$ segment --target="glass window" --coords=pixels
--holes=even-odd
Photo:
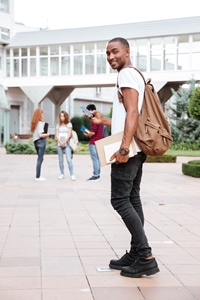
[[[40,58],[40,76],[48,76],[48,58]]]
[[[50,55],[58,55],[59,53],[59,46],[57,45],[51,45],[50,48]]]
[[[27,48],[21,48],[21,56],[27,56]]]
[[[96,49],[97,53],[101,52],[105,53],[106,52],[106,48],[107,42],[103,41],[105,42],[97,42],[96,45]]]
[[[74,54],[79,54],[83,53],[83,44],[74,44]]]
[[[36,76],[36,58],[30,58],[30,76]]]
[[[21,62],[21,66],[22,70],[21,68],[22,76],[22,77],[26,77],[27,75],[27,59],[22,59]]]
[[[13,56],[15,57],[19,57],[19,48],[14,48],[13,51]]]
[[[199,70],[200,68],[200,34],[195,34],[197,35],[193,35],[192,52],[192,69],[197,70]]]
[[[150,70],[153,71],[159,71],[161,70],[162,52],[162,42],[161,38],[153,38],[151,39],[150,40]]]
[[[193,51],[200,51],[200,34],[195,34],[197,35],[193,35],[193,39],[192,48]]]
[[[104,54],[97,54],[97,74],[105,74],[106,72],[106,55]]]
[[[4,12],[9,13],[9,0],[0,0],[0,11]]]
[[[176,59],[176,41],[175,37],[165,37],[164,39],[163,37],[164,47],[164,70],[173,70],[175,69]]]
[[[30,50],[30,56],[36,56],[36,48],[35,47],[31,47]]]
[[[136,67],[142,71],[146,71],[147,69],[147,40],[145,39],[139,39],[135,41],[135,48],[131,47],[131,59],[134,63],[134,60],[135,62]],[[135,55],[135,61],[133,58],[134,58]]]
[[[9,77],[10,77],[10,59],[7,59],[6,62],[6,76]]]
[[[10,30],[8,28],[0,27],[0,39],[5,40],[11,39],[10,38]]]
[[[40,56],[44,56],[48,55],[48,48],[46,45],[45,47],[41,47],[39,48],[40,52]]]
[[[68,56],[64,57],[61,57],[61,75],[70,75],[70,57]]]
[[[51,57],[50,62],[50,75],[53,76],[58,76],[59,74],[59,57]]]
[[[64,45],[61,45],[61,55],[66,55],[70,54],[70,45],[66,45],[68,44]]]
[[[83,74],[83,57],[81,56],[74,56],[74,75],[79,75]]]
[[[19,77],[19,59],[14,59],[13,63],[14,69],[14,73],[13,71],[14,77]]]
[[[6,49],[6,57],[10,57],[10,49]]]
[[[94,74],[94,56],[92,55],[86,55],[85,58],[85,74]]]
[[[188,70],[189,68],[189,36],[187,35],[183,35],[178,37],[178,69],[181,70]]]
[[[85,53],[94,53],[94,43],[86,43],[85,46]]]

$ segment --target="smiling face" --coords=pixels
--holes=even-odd
[[[116,41],[112,41],[108,43],[107,48],[106,54],[107,56],[107,60],[110,65],[112,69],[116,69],[118,72],[122,69],[129,66],[130,64],[130,51],[129,47],[128,47],[119,41],[118,40]]]

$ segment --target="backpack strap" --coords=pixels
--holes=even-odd
[[[129,65],[128,68],[132,68],[136,70],[141,76],[143,79],[145,87],[146,85],[151,83],[151,79],[149,77],[146,81],[142,73],[139,69],[136,68],[131,65]],[[123,95],[121,95],[121,94],[118,90],[118,96],[119,102],[123,102]],[[118,77],[117,80],[117,85],[116,83],[117,88],[119,88],[118,81]]]

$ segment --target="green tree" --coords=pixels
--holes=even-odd
[[[190,114],[194,119],[199,120],[200,120],[200,87],[196,87],[198,88],[195,88],[191,95],[190,99],[189,100],[189,110]]]
[[[169,111],[168,115],[170,120],[171,129],[172,133],[173,141],[178,143],[181,142],[193,142],[197,140],[200,136],[200,121],[196,120],[190,115],[189,110],[189,100],[193,91],[195,90],[195,86],[196,80],[192,79],[187,82],[187,87],[183,86],[179,87],[178,91],[172,90],[173,97],[172,102],[168,107]]]

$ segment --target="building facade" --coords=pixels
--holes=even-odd
[[[54,135],[58,115],[61,109],[68,110],[70,117],[83,115],[80,109],[81,104],[95,103],[99,110],[106,114],[110,111],[112,104],[113,88],[116,83],[117,74],[110,67],[106,61],[106,45],[109,40],[117,36],[121,36],[128,39],[131,49],[131,57],[133,65],[141,70],[146,78],[151,78],[159,94],[163,107],[171,95],[171,88],[178,89],[179,85],[184,83],[193,78],[200,81],[200,27],[200,16],[196,17],[114,25],[70,29],[54,30],[42,29],[44,30],[27,31],[21,26],[20,32],[15,32],[12,26],[13,20],[11,16],[11,32],[15,33],[8,40],[1,41],[0,50],[1,55],[0,82],[5,89],[7,104],[7,110],[9,110],[9,129],[1,143],[9,139],[8,134],[17,133],[25,134],[29,133],[30,121],[34,108],[41,107],[45,112],[45,119],[50,125],[50,133]],[[12,3],[12,1],[2,1],[7,2]],[[2,22],[0,18],[0,27]]]

